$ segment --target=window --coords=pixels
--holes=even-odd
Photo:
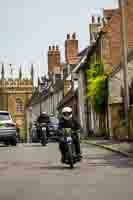
[[[56,81],[61,80],[61,74],[55,74],[55,79]]]
[[[11,119],[9,113],[5,113],[3,112],[1,113],[0,114],[0,121],[12,120]]]
[[[133,105],[133,80],[132,80],[130,85],[129,88],[129,99],[130,105]]]
[[[16,98],[16,112],[23,112],[23,103],[21,99],[20,98]]]

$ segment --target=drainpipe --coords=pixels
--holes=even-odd
[[[111,138],[110,137],[110,133],[109,122],[109,83],[108,85],[109,81],[109,79],[108,76],[106,81],[107,87],[107,113],[106,111],[107,115],[107,139]]]

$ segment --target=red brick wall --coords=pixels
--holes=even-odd
[[[128,0],[127,14],[128,18],[128,46],[129,48],[133,48],[133,0]]]
[[[120,60],[120,29],[120,17],[119,13],[118,13],[113,16],[109,25],[107,29],[108,29],[106,33],[104,35],[102,39],[102,43],[103,59],[105,66],[108,70],[111,70],[113,64],[119,64]]]
[[[120,63],[121,47],[121,31],[120,22],[121,18],[118,9],[117,9],[110,22],[109,21],[108,31],[107,31],[102,39],[103,49],[102,48],[103,54],[103,58],[105,66],[112,68],[113,63],[114,64],[118,64]],[[128,21],[127,20],[128,34],[128,48],[133,48],[133,0],[129,0],[130,3],[129,4],[127,8],[126,7],[127,11]]]
[[[119,13],[117,14],[114,16],[113,15],[111,26],[110,24],[111,33],[110,31],[111,45],[111,58],[112,64],[119,64],[120,60],[120,55],[121,41],[121,37],[120,22],[120,17]]]

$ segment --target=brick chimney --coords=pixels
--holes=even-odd
[[[67,34],[67,37],[65,41],[65,59],[67,64],[76,64],[78,61],[78,56],[77,58],[78,52],[78,40],[76,38],[76,33],[73,33],[70,37],[70,34]]]
[[[92,16],[91,21],[90,25],[89,23],[90,37],[90,44],[93,44],[96,40],[98,34],[102,25],[101,21],[101,17],[99,15],[98,17]]]
[[[61,64],[60,61],[60,51],[58,46],[49,46],[48,55],[48,72],[50,73],[58,71],[60,73]]]

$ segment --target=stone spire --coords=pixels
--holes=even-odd
[[[2,62],[1,74],[1,79],[4,80],[5,76],[4,64]]]
[[[22,67],[20,65],[19,72],[19,80],[23,79],[22,78]]]
[[[34,81],[34,67],[32,63],[31,66],[31,80]]]

